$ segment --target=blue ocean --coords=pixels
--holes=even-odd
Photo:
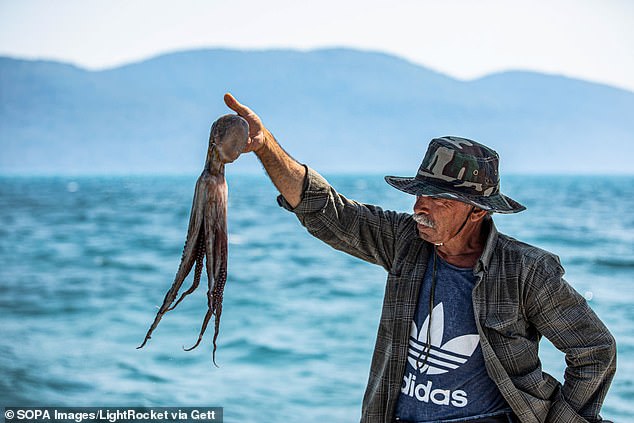
[[[229,170],[229,267],[215,368],[211,359],[213,326],[198,348],[186,353],[183,348],[195,344],[206,309],[205,286],[201,288],[165,316],[145,347],[137,350],[174,276],[182,253],[196,176],[38,177],[1,177],[0,187],[0,406],[40,405],[57,406],[223,406],[226,422],[358,422],[379,318],[386,274],[382,269],[330,249],[306,233],[293,215],[277,207],[275,189],[264,174],[236,175]],[[567,272],[567,280],[581,293],[614,334],[618,343],[618,371],[602,410],[603,417],[619,422],[634,422],[634,176],[507,176],[501,189],[528,207],[526,213],[494,216],[500,231],[558,254]],[[413,198],[390,188],[379,175],[324,175],[339,191],[352,199],[410,212]],[[545,339],[540,346],[544,368],[563,382],[564,356]]]

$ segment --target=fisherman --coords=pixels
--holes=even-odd
[[[245,151],[254,151],[280,194],[278,203],[294,213],[311,234],[341,251],[383,267],[389,273],[368,383],[362,405],[361,422],[600,422],[600,410],[616,369],[616,347],[614,338],[584,300],[563,278],[564,271],[557,256],[497,232],[491,214],[520,212],[526,208],[500,192],[497,152],[472,140],[456,137],[433,138],[415,177],[385,177],[388,184],[415,197],[413,214],[392,212],[350,200],[335,191],[324,178],[286,153],[254,112],[227,93],[225,103],[250,123],[250,138]],[[537,352],[542,334],[567,355],[564,385],[542,370]]]

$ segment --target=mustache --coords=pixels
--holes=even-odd
[[[415,214],[412,216],[416,223],[417,223],[430,228],[434,228],[435,227],[435,223],[428,215],[422,214]]]

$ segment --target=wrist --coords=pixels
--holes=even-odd
[[[271,145],[276,142],[274,137],[268,129],[264,128],[262,129],[263,135],[261,141],[257,147],[253,150],[256,155],[259,156],[267,151],[271,149]]]

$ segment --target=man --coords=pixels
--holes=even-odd
[[[362,422],[450,422],[600,422],[599,411],[616,369],[616,346],[612,336],[584,300],[562,277],[564,272],[556,256],[498,233],[490,215],[494,212],[515,213],[525,208],[499,192],[498,155],[487,147],[465,138],[445,137],[432,140],[418,172],[414,178],[385,177],[388,184],[415,197],[413,216],[351,201],[336,192],[319,174],[294,160],[280,146],[255,113],[226,94],[225,103],[250,123],[250,139],[245,151],[254,151],[279,191],[279,205],[294,212],[309,232],[333,247],[385,268],[388,276],[378,334],[362,408]],[[567,355],[564,385],[541,370],[537,346],[543,334]]]

